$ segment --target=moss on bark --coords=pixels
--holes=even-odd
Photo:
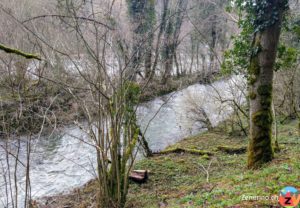
[[[272,123],[273,121],[271,105],[272,99],[272,85],[261,85],[257,88],[257,92],[260,96],[260,102],[262,109],[252,114],[251,122],[259,129],[252,131],[252,136],[250,140],[249,148],[248,153],[248,167],[253,168],[258,168],[263,164],[272,160],[274,156],[272,145]]]
[[[34,59],[41,60],[41,59],[38,55],[27,53],[24,52],[10,47],[4,45],[0,43],[0,50],[3,50],[4,52],[14,54],[25,57],[27,59]]]
[[[254,57],[251,61],[248,71],[249,75],[248,81],[250,85],[253,85],[257,80],[258,75],[259,77],[260,69],[258,57]]]
[[[268,110],[262,110],[257,112],[252,115],[252,120],[254,124],[264,130],[270,127],[268,126],[272,124],[272,115],[270,111]]]
[[[256,95],[257,96],[255,92],[251,91],[249,94],[249,98],[252,100],[256,99]]]
[[[253,48],[252,55],[250,63],[248,70],[249,76],[248,81],[250,85],[252,85],[256,82],[258,77],[260,73],[260,70],[259,59],[257,55],[262,49],[260,41],[261,41],[261,37],[260,36],[256,36],[256,37],[253,44]]]
[[[258,94],[261,96],[261,100],[260,102],[262,106],[263,109],[268,110],[270,107],[272,103],[272,85],[260,85],[257,90]]]
[[[258,57],[254,57],[251,62],[249,68],[249,73],[250,75],[254,75],[258,76],[260,73],[260,69]]]
[[[264,70],[260,64],[259,57],[260,52],[262,52],[261,39],[261,34],[257,34],[252,45],[253,49],[249,67],[248,69],[249,77],[248,81],[251,88],[249,96],[253,103],[259,102],[260,106],[259,108],[253,109],[254,110],[250,118],[252,123],[251,134],[248,151],[248,168],[258,168],[263,164],[272,160],[273,159],[272,136],[272,124],[273,120],[272,115],[272,110],[271,106],[272,102],[272,82],[268,83],[261,83],[260,76],[261,78],[261,73],[264,73]],[[259,84],[257,87],[254,85]]]

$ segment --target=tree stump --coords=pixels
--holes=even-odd
[[[129,179],[134,182],[140,184],[147,182],[148,176],[148,170],[135,170],[131,171],[131,172],[129,176]]]

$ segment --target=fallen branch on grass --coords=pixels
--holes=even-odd
[[[247,151],[247,147],[237,147],[221,146],[216,147],[219,149],[217,150],[224,152],[228,154],[242,154],[246,152]]]
[[[175,148],[173,148],[165,150],[158,152],[153,153],[153,155],[162,155],[174,153],[185,153],[197,155],[206,155],[210,156],[214,154],[213,153],[208,151],[202,150],[192,149],[188,149],[177,147]]]
[[[213,160],[212,159],[209,163],[207,168],[205,168],[201,163],[200,165],[202,169],[202,170],[206,175],[206,182],[209,183],[209,170],[211,166]]]

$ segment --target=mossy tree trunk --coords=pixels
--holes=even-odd
[[[254,35],[252,46],[252,52],[249,69],[249,78],[250,108],[250,138],[248,150],[248,168],[257,168],[273,159],[272,139],[272,124],[273,120],[272,115],[272,97],[273,75],[273,67],[275,62],[277,46],[278,45],[281,28],[282,19],[284,10],[282,6],[282,1],[278,0],[264,0],[267,2],[267,6],[261,9],[256,11],[255,18],[258,18],[258,15],[262,13],[265,15],[265,22],[260,22],[261,26]]]

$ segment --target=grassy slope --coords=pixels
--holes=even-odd
[[[141,185],[131,184],[127,207],[141,207],[145,208],[160,207],[168,207],[172,208],[181,207],[256,207],[270,207],[270,205],[278,205],[277,201],[266,200],[252,201],[242,201],[242,195],[259,196],[274,196],[278,195],[280,189],[288,185],[295,186],[300,188],[300,139],[298,135],[296,121],[279,127],[279,141],[282,147],[282,151],[275,154],[275,159],[264,167],[258,170],[246,170],[246,164],[247,154],[231,155],[215,150],[218,145],[241,146],[247,145],[247,138],[230,138],[223,133],[218,131],[210,132],[181,141],[176,146],[187,148],[196,148],[216,152],[215,156],[210,158],[203,156],[198,156],[187,154],[171,154],[140,161],[135,166],[136,169],[148,169],[151,171],[149,183]],[[209,182],[207,182],[206,174],[202,166],[206,169],[210,163],[209,176]]]
[[[127,208],[155,208],[160,207],[177,208],[210,207],[208,208],[221,207],[273,207],[269,205],[278,205],[277,201],[268,201],[264,200],[256,201],[242,201],[242,195],[259,196],[267,196],[278,195],[280,189],[288,185],[294,186],[300,188],[300,140],[297,129],[297,122],[293,121],[285,125],[279,126],[279,141],[282,147],[281,152],[275,154],[275,159],[264,167],[258,170],[248,170],[246,167],[247,154],[232,155],[220,152],[216,149],[220,145],[224,145],[232,147],[239,147],[247,145],[247,138],[237,137],[230,137],[217,129],[212,132],[208,132],[200,135],[185,139],[169,148],[178,147],[206,150],[216,153],[212,157],[187,154],[170,154],[161,156],[157,156],[137,162],[134,169],[147,169],[151,171],[149,181],[144,185],[130,184],[130,190],[128,196]],[[84,187],[77,189],[66,195],[61,195],[50,197],[45,197],[43,201],[47,201],[47,206],[40,204],[37,207],[44,208],[72,207],[77,208],[96,207],[96,202],[95,191],[97,186],[95,181],[89,181]],[[209,174],[209,182],[207,182],[207,175],[201,166],[202,165],[206,170],[210,163]]]

